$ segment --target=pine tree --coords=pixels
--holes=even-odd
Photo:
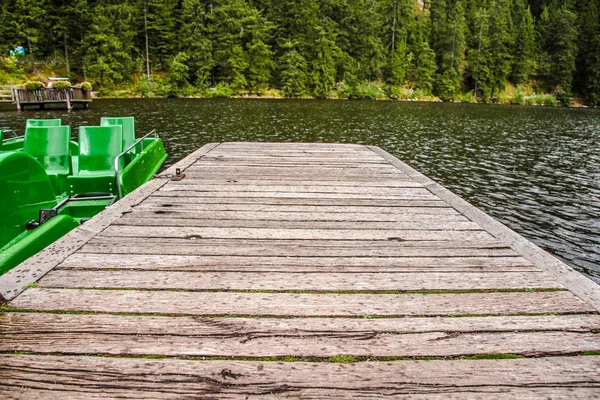
[[[203,0],[183,0],[181,16],[182,14],[180,33],[180,50],[185,51],[190,55],[187,63],[189,70],[190,78],[198,88],[205,88],[210,84],[210,80],[215,63],[213,56],[213,47],[212,42],[209,38],[209,11],[207,6]]]
[[[555,93],[568,95],[571,93],[571,89],[575,67],[575,62],[577,54],[577,39],[578,35],[576,23],[576,15],[569,7],[567,2],[561,4],[559,0],[555,0],[549,7],[550,13],[549,25],[546,32],[545,43],[545,49],[549,56],[549,68],[547,81]]]
[[[414,17],[414,4],[412,0],[384,0],[382,6],[382,12],[385,18],[383,26],[386,50],[387,50],[387,62],[386,71],[387,81],[393,85],[403,85],[406,81],[411,69],[413,55],[410,50],[408,44],[408,37]]]
[[[244,89],[247,85],[246,73],[248,66],[247,56],[243,49],[240,45],[235,45],[232,49],[226,65],[228,70],[226,77],[228,83],[235,89]]]
[[[189,59],[189,55],[184,52],[179,52],[171,61],[169,64],[169,71],[168,80],[170,84],[170,94],[176,96],[183,94],[190,85],[189,82],[189,67],[186,65]]]
[[[133,29],[135,19],[134,8],[128,4],[113,4],[101,2],[97,4],[93,9],[91,24],[82,44],[86,50],[84,70],[92,76],[102,87],[106,83],[120,82],[133,72],[134,64],[132,60],[134,51],[133,40],[135,33]]]
[[[315,57],[312,63],[312,78],[313,94],[318,98],[327,98],[334,85],[336,77],[336,63],[335,58],[338,51],[335,41],[331,38],[331,34],[321,28],[319,32],[319,36],[315,44]]]
[[[176,35],[176,8],[177,2],[170,0],[142,0],[142,6],[145,10],[140,10],[140,14],[145,11],[147,15],[147,31],[150,59],[155,68],[160,69],[164,68],[166,61],[173,58],[174,54]]]
[[[496,90],[504,88],[511,69],[511,65],[512,59],[511,50],[513,46],[513,36],[511,18],[512,1],[508,0],[493,0],[490,6],[489,35],[490,47],[486,55],[489,59],[488,65],[490,72],[490,80],[489,84],[491,91],[491,97],[494,98]]]
[[[580,38],[578,72],[578,80],[579,88],[584,96],[587,103],[593,106],[600,106],[600,5],[598,0],[587,0],[582,9],[580,27]]]
[[[526,82],[532,72],[533,68],[535,37],[533,18],[530,10],[525,0],[515,0],[513,18],[515,29],[515,40],[513,54],[513,62],[511,76],[512,81],[517,84]]]
[[[414,30],[411,39],[411,47],[413,55],[413,63],[410,80],[415,86],[428,92],[432,91],[434,75],[436,70],[435,58],[435,54],[429,45],[424,31],[425,29],[425,21],[419,18],[414,25]]]
[[[381,27],[378,0],[349,0],[346,12],[342,16],[338,25],[339,30],[338,43],[340,48],[347,56],[345,61],[344,80],[377,80],[382,78],[382,74],[385,63],[384,48],[380,33]]]
[[[462,0],[457,0],[449,9],[447,13],[442,10],[437,10],[435,14],[433,12],[433,5],[446,6],[443,0],[432,4],[432,25],[437,23],[441,24],[432,30],[434,37],[436,55],[438,58],[438,72],[436,76],[435,86],[437,94],[443,99],[448,100],[453,99],[461,92],[463,71],[466,46],[466,27],[465,12]]]
[[[267,88],[271,78],[271,74],[274,68],[273,55],[274,54],[267,42],[272,33],[274,26],[254,9],[251,9],[248,19],[247,26],[248,37],[250,41],[246,44],[249,64],[248,71],[248,82],[250,90],[258,93]]]
[[[261,39],[255,37],[248,47],[248,57],[249,61],[248,76],[249,88],[257,93],[267,88],[271,77],[271,72],[274,66],[272,59],[273,52],[271,50]]]
[[[307,86],[308,81],[307,72],[308,69],[306,60],[295,48],[295,44],[288,42],[281,46],[287,51],[279,58],[280,83],[282,91],[286,97],[298,97],[308,95]]]

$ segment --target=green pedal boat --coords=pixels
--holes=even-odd
[[[79,128],[78,141],[71,141],[71,126],[63,126],[60,119],[48,120],[28,120],[24,136],[3,139],[4,132],[0,131],[0,276],[38,252],[124,196],[151,179],[158,171],[167,157],[162,141],[153,131],[136,140],[134,117],[119,118],[102,118],[99,126],[83,126]]]

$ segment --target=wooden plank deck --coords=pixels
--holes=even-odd
[[[0,279],[0,292],[7,302],[0,315],[0,397],[5,398],[279,398],[327,399],[336,398],[600,398],[600,287],[475,208],[380,149],[368,146],[325,144],[223,143],[207,145]],[[177,167],[187,175],[179,182],[170,180]]]

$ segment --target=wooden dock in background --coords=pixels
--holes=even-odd
[[[0,395],[4,398],[302,398],[306,399],[359,398],[600,398],[600,287],[523,238],[377,147],[334,144],[220,143],[205,146],[39,254],[0,278],[0,292],[7,302],[0,317]],[[172,180],[177,168],[186,176],[181,180]]]
[[[87,91],[80,88],[71,88],[65,89],[47,88],[31,91],[25,89],[12,87],[11,91],[12,97],[12,102],[15,103],[18,111],[24,110],[25,106],[37,106],[41,109],[44,109],[46,105],[65,105],[67,110],[71,110],[75,105],[79,105],[87,110],[92,100],[91,91]]]

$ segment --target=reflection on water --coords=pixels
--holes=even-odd
[[[587,273],[600,283],[600,110],[424,103],[324,101],[310,100],[226,100],[159,99],[155,100],[95,100],[89,111],[30,111],[18,114],[5,106],[0,111],[0,128],[22,131],[26,118],[60,118],[73,126],[97,124],[101,116],[134,115],[139,133],[157,129],[163,138],[169,155],[168,163],[173,163],[205,143],[219,141],[286,141],[359,143],[378,145],[436,180],[576,268]]]

